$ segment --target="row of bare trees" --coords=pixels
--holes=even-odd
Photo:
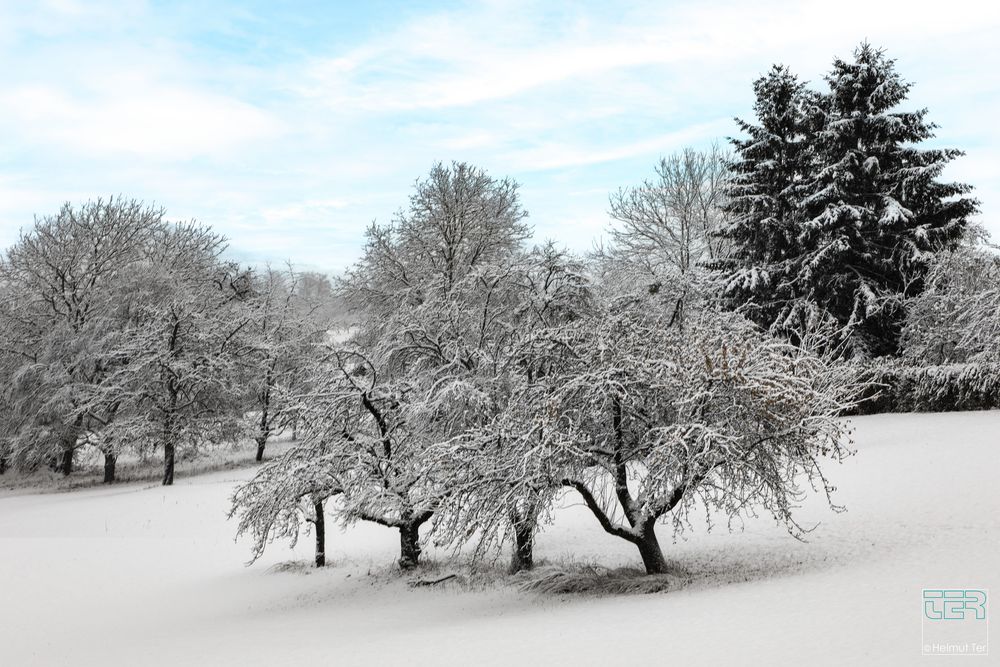
[[[177,453],[195,451],[206,443],[237,442],[250,436],[257,440],[259,458],[269,435],[286,424],[278,388],[298,383],[308,353],[324,335],[320,304],[306,292],[322,292],[320,277],[270,269],[252,271],[224,258],[225,240],[205,226],[194,223],[173,224],[164,219],[164,210],[121,197],[62,208],[56,215],[38,219],[0,259],[0,340],[4,340],[0,356],[0,460],[4,469],[12,465],[28,471],[46,463],[70,475],[77,451],[89,447],[100,451],[104,459],[104,482],[115,481],[117,461],[122,454],[144,456],[159,448],[163,455],[163,484],[172,484]]]
[[[796,532],[792,509],[806,484],[829,491],[819,464],[847,455],[847,434],[837,416],[851,404],[853,393],[826,359],[768,336],[739,315],[716,309],[697,259],[718,251],[710,235],[718,220],[719,153],[686,153],[661,165],[660,182],[612,197],[612,215],[626,223],[596,258],[578,258],[548,242],[532,248],[515,184],[465,164],[435,165],[391,225],[370,227],[362,258],[344,277],[339,290],[358,318],[351,338],[328,345],[292,409],[303,427],[302,443],[267,464],[235,493],[232,512],[242,533],[252,535],[256,558],[275,537],[296,538],[305,523],[321,528],[327,511],[344,523],[374,522],[399,532],[401,568],[416,567],[427,539],[449,546],[469,545],[476,558],[510,547],[512,571],[532,567],[535,535],[558,497],[575,493],[607,533],[634,544],[648,573],[663,573],[668,567],[654,527],[663,521],[682,531],[693,508],[703,503],[732,519],[762,508]],[[325,545],[317,541],[317,564],[325,563]]]

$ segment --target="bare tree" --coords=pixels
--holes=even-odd
[[[654,529],[659,520],[670,517],[675,530],[683,530],[691,510],[702,505],[719,510],[731,520],[762,507],[796,534],[803,532],[792,517],[796,500],[802,495],[802,481],[830,492],[821,468],[821,458],[839,459],[848,454],[846,429],[837,416],[852,402],[826,362],[796,348],[767,338],[742,318],[704,311],[682,328],[669,324],[673,305],[648,295],[634,299],[621,299],[600,309],[594,316],[536,336],[534,357],[550,360],[553,371],[541,381],[524,387],[510,403],[511,422],[524,424],[511,444],[518,446],[488,474],[508,498],[522,490],[567,487],[576,491],[606,532],[636,545],[648,573],[662,573],[669,569]]]
[[[339,482],[330,472],[335,467],[321,465],[320,461],[329,454],[318,442],[319,450],[309,446],[297,446],[284,453],[281,457],[261,467],[253,479],[237,488],[233,496],[230,517],[239,516],[238,535],[250,534],[253,540],[251,563],[260,557],[269,543],[275,539],[287,538],[294,547],[303,524],[312,524],[315,534],[315,551],[314,560],[316,567],[326,566],[325,527],[325,504],[327,499],[340,493]]]
[[[400,211],[390,226],[370,225],[363,260],[348,271],[341,285],[341,293],[353,309],[378,316],[409,303],[419,302],[427,292],[436,290],[448,291],[474,268],[502,258],[515,251],[531,232],[523,220],[526,216],[517,194],[517,183],[509,179],[495,179],[479,168],[463,163],[452,163],[449,167],[439,163],[434,165],[427,178],[417,181],[408,210]]]
[[[724,251],[723,242],[713,234],[721,225],[724,187],[727,176],[726,155],[716,144],[704,152],[689,148],[660,159],[655,169],[655,176],[636,187],[622,188],[610,196],[610,216],[618,223],[609,229],[610,246],[599,249],[597,254],[609,270],[622,271],[646,283],[691,273],[698,268],[699,263],[717,258]]]
[[[256,461],[262,461],[267,441],[274,431],[288,425],[286,410],[289,394],[301,385],[326,331],[327,325],[320,318],[322,301],[314,301],[303,294],[301,278],[290,268],[284,272],[279,272],[268,266],[258,274],[251,274],[250,293],[243,303],[243,308],[249,319],[244,338],[248,349],[243,362],[250,380],[256,421]]]
[[[172,485],[178,446],[197,447],[200,442],[234,440],[242,433],[245,390],[241,382],[241,355],[247,352],[242,338],[251,319],[241,305],[249,293],[249,277],[233,264],[220,260],[225,244],[224,239],[196,223],[157,227],[146,247],[141,271],[135,272],[128,297],[121,305],[123,317],[128,324],[127,333],[120,341],[114,353],[130,361],[112,379],[123,402],[109,432],[119,442],[155,442],[164,449],[163,485]]]
[[[76,208],[67,203],[57,215],[38,219],[31,231],[25,232],[0,262],[0,283],[6,286],[9,298],[0,309],[0,317],[9,333],[3,354],[13,370],[7,398],[15,447],[46,449],[45,441],[56,442],[62,472],[67,475],[72,471],[74,450],[86,441],[99,445],[105,456],[105,482],[114,481],[117,448],[100,436],[116,412],[121,397],[108,390],[115,373],[128,361],[112,349],[124,328],[118,309],[126,291],[127,277],[142,260],[144,248],[162,222],[163,210],[121,197],[90,202]]]
[[[925,289],[906,303],[907,315],[901,338],[904,356],[918,364],[940,364],[983,360],[1000,361],[1000,271],[1000,256],[993,249],[974,238],[953,251],[941,253],[934,258],[925,279]]]

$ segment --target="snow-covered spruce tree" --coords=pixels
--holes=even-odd
[[[252,388],[253,413],[256,424],[255,442],[257,446],[256,459],[259,463],[263,458],[267,441],[274,431],[290,425],[286,417],[287,399],[293,390],[300,387],[315,358],[328,326],[320,320],[320,303],[312,300],[302,293],[300,276],[290,269],[283,273],[267,267],[256,274],[251,272],[249,294],[242,302],[242,308],[249,320],[242,337],[246,346],[242,361]]]
[[[978,204],[965,196],[971,187],[937,180],[946,164],[962,154],[958,150],[919,149],[915,145],[933,136],[934,125],[926,120],[926,110],[908,112],[895,110],[906,98],[910,85],[902,80],[883,52],[863,43],[851,63],[836,58],[824,94],[808,92],[785,69],[777,68],[756,83],[758,125],[740,124],[750,138],[735,142],[734,178],[729,207],[734,220],[722,234],[732,242],[732,257],[716,264],[724,278],[726,303],[743,311],[762,326],[795,341],[799,332],[831,323],[840,328],[839,347],[843,355],[876,356],[897,354],[905,299],[919,293],[933,254],[954,246]]]
[[[125,325],[119,317],[119,302],[127,290],[126,277],[142,260],[143,247],[162,222],[163,210],[120,197],[89,202],[77,207],[66,204],[57,215],[42,218],[9,249],[0,264],[0,277],[9,297],[0,309],[0,318],[7,333],[4,354],[10,378],[5,397],[10,449],[18,460],[32,464],[49,455],[57,457],[63,474],[71,473],[75,449],[83,443],[95,444],[105,455],[105,482],[114,482],[116,457],[122,444],[102,436],[122,400],[112,378],[128,360],[115,351]]]
[[[722,302],[730,309],[739,311],[765,329],[794,337],[792,330],[805,323],[795,280],[803,252],[801,244],[802,214],[800,207],[803,185],[811,173],[810,156],[815,98],[800,80],[785,67],[777,65],[754,83],[756,123],[736,119],[739,129],[747,137],[730,139],[734,153],[729,165],[730,175],[726,188],[724,205],[725,223],[716,233],[727,243],[728,253],[707,264],[722,276]]]
[[[978,203],[964,195],[972,190],[969,185],[938,181],[944,167],[963,152],[952,149],[920,149],[916,145],[932,137],[935,125],[926,120],[927,110],[897,111],[911,88],[895,70],[895,62],[865,42],[855,52],[853,61],[836,60],[826,79],[829,89],[822,98],[822,121],[812,148],[812,169],[802,201],[805,222],[801,234],[805,250],[795,279],[801,296],[819,305],[843,327],[846,346],[851,353],[867,357],[897,354],[906,298],[920,293],[933,255],[956,245]]]
[[[848,453],[846,428],[837,415],[851,403],[826,362],[799,348],[767,336],[737,314],[706,311],[687,316],[683,328],[670,323],[673,303],[657,295],[644,294],[606,304],[591,317],[554,329],[538,339],[539,354],[560,355],[559,369],[517,396],[524,422],[534,431],[533,438],[519,438],[522,449],[493,473],[521,486],[565,486],[577,491],[606,532],[635,544],[648,573],[663,573],[669,569],[654,529],[657,522],[668,516],[676,532],[685,528],[690,511],[705,506],[732,520],[761,509],[770,513],[794,534],[801,533],[792,513],[807,484],[828,493],[831,489],[821,471],[821,458],[840,459]]]
[[[163,448],[164,464],[163,485],[173,484],[177,448],[185,446],[194,451],[201,443],[233,441],[244,431],[243,413],[246,402],[241,356],[246,350],[242,337],[250,319],[240,305],[249,294],[248,276],[236,266],[221,259],[225,241],[208,228],[194,223],[158,226],[146,246],[141,270],[135,271],[119,309],[128,326],[115,353],[130,361],[113,378],[124,398],[109,432],[119,442],[154,443]]]

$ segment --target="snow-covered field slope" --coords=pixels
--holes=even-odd
[[[459,586],[413,589],[386,574],[397,549],[397,535],[376,525],[329,531],[328,553],[333,565],[323,570],[273,567],[277,563],[310,558],[311,541],[306,538],[292,554],[280,543],[260,562],[246,569],[247,545],[233,542],[233,525],[224,518],[234,484],[252,471],[230,471],[179,480],[173,488],[133,485],[73,492],[0,496],[0,665],[257,665],[456,664],[912,665],[920,661],[920,588],[955,586],[1000,589],[1000,412],[933,415],[892,415],[855,419],[857,456],[830,471],[848,512],[834,515],[821,502],[808,502],[801,515],[805,522],[821,522],[804,545],[764,518],[748,522],[743,532],[703,531],[699,526],[687,539],[671,545],[666,527],[660,529],[666,552],[696,575],[693,584],[671,593],[612,597],[558,596],[523,593],[510,586],[470,590]],[[610,566],[638,563],[632,546],[604,534],[586,511],[575,505],[560,510],[538,541],[539,556],[551,560],[595,561]]]

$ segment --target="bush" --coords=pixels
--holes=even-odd
[[[850,414],[856,415],[898,412],[939,412],[993,409],[1000,407],[1000,363],[988,362],[924,366],[914,366],[894,360],[877,364],[855,367],[854,371],[859,379],[875,383],[864,398]]]

